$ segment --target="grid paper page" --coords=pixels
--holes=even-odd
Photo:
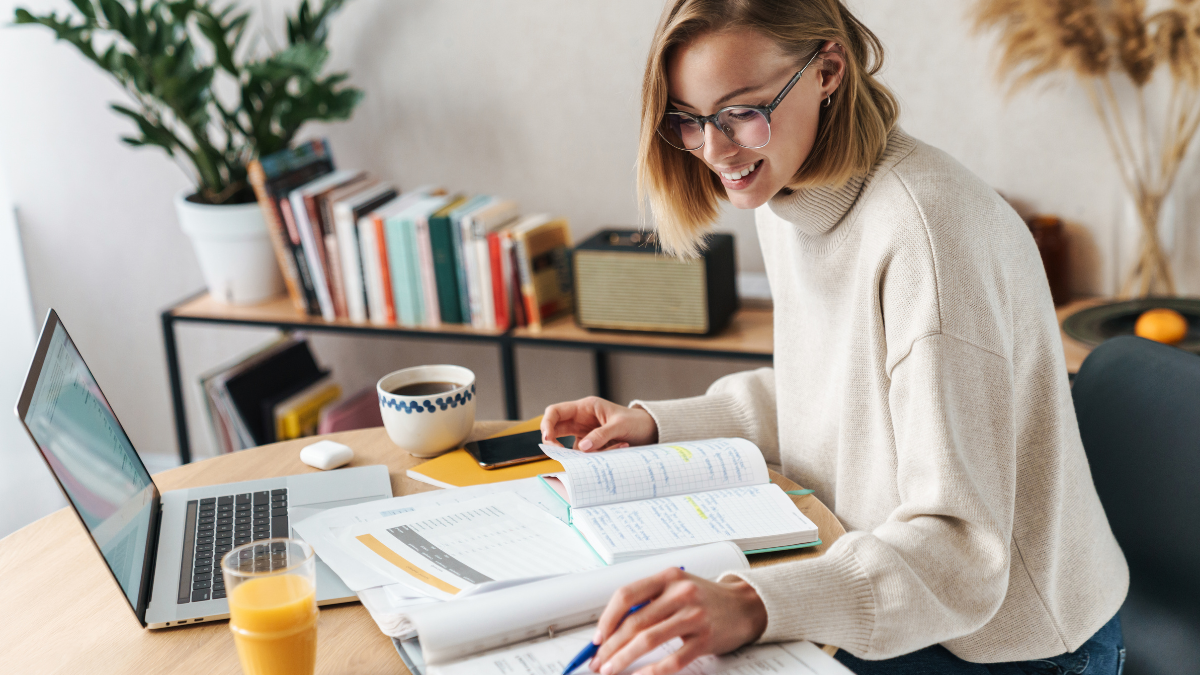
[[[572,507],[585,507],[726,488],[765,484],[770,481],[765,461],[757,446],[745,439],[727,438],[644,446],[588,453],[554,446],[542,445],[541,450],[564,466]]]
[[[751,645],[724,656],[707,656],[697,659],[679,672],[684,675],[852,675],[851,671],[809,642],[796,642],[781,644]],[[560,675],[565,667],[590,640],[595,629],[587,627],[550,639],[543,639],[497,650],[451,664],[427,666],[428,675]],[[626,675],[664,658],[677,650],[682,644],[679,639],[673,639],[635,661],[620,675]],[[581,675],[594,672],[585,665],[574,672]]]
[[[791,533],[810,533],[816,538],[818,529],[777,485],[768,484],[579,509],[574,512],[574,524],[599,548],[617,556],[724,541],[740,540]]]

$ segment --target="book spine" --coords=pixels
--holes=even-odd
[[[285,232],[277,206],[266,189],[266,178],[261,164],[257,159],[251,161],[247,168],[249,180],[263,214],[270,241],[283,277],[288,294],[297,311],[307,313],[308,309],[294,257],[285,239]]]
[[[528,323],[520,279],[518,252],[515,241],[509,232],[504,239],[508,258],[508,281],[511,292],[511,303],[514,326],[519,327],[526,327]]]
[[[303,285],[309,316],[320,316],[320,308],[307,255],[305,251],[290,199],[286,196],[280,196],[277,201],[283,219],[288,232],[290,246]]]
[[[470,325],[471,321],[468,282],[466,270],[466,256],[462,239],[463,226],[462,222],[466,218],[460,218],[457,222],[450,220],[450,229],[452,248],[454,254],[457,279],[458,300],[461,319],[460,323]]]
[[[361,323],[367,320],[360,251],[353,211],[347,204],[339,204],[334,207],[334,224],[341,266],[347,316],[352,321]]]
[[[333,211],[334,205],[326,199],[315,200],[320,224],[319,231],[323,234],[326,268],[336,317],[343,319],[348,318],[348,309],[344,281],[344,275],[340,251],[340,243],[337,235],[336,222]]]
[[[310,219],[310,214],[306,198],[297,191],[293,191],[290,196],[293,215],[300,237],[322,316],[325,320],[330,321],[335,319],[334,309],[325,277],[321,254],[320,241]]]
[[[436,280],[428,220],[426,217],[420,217],[416,223],[416,241],[422,293],[422,306],[424,314],[424,325],[428,327],[438,327],[441,323],[440,308]]]
[[[401,217],[392,217],[385,220],[386,246],[388,257],[392,290],[393,302],[397,324],[404,326],[411,326],[411,305],[409,301],[407,285],[407,259],[403,247],[403,223]]]
[[[378,248],[375,240],[374,223],[372,217],[365,217],[358,222],[361,262],[363,271],[367,310],[369,321],[373,324],[380,325],[385,322],[381,301],[382,290],[378,282]]]
[[[518,260],[518,267],[528,326],[534,330],[541,330],[541,325],[540,315],[533,283],[533,273],[531,268],[527,241],[525,237],[519,235],[515,242]]]
[[[419,267],[416,234],[416,223],[417,217],[404,218],[402,231],[403,241],[403,253],[405,257],[405,280],[406,300],[409,311],[409,325],[420,326],[424,324],[423,292]]]
[[[378,261],[378,275],[381,291],[380,297],[385,325],[393,325],[397,323],[397,317],[395,311],[394,296],[391,281],[391,273],[386,240],[386,227],[385,220],[379,216],[372,216],[372,220],[375,231],[375,241],[379,252]]]
[[[460,229],[462,233],[462,247],[464,267],[466,275],[470,322],[474,328],[484,328],[482,313],[481,294],[481,287],[478,274],[477,249],[474,243],[474,217],[468,217],[464,219]]]
[[[506,278],[502,262],[501,239],[500,233],[494,231],[488,234],[487,241],[493,299],[493,319],[495,328],[499,330],[507,330],[509,326],[509,316],[507,296]]]
[[[480,286],[480,309],[484,329],[495,329],[495,319],[493,277],[491,269],[491,261],[488,240],[486,232],[476,233],[475,241],[476,257],[479,267],[478,277]]]
[[[458,294],[458,275],[450,228],[451,224],[449,216],[430,217],[428,225],[440,318],[442,323],[462,324],[462,317]]]

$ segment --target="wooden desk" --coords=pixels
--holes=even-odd
[[[232,638],[225,621],[151,631],[141,628],[73,512],[64,508],[0,540],[0,643],[0,671],[7,673],[241,673]],[[317,673],[406,673],[405,669],[392,644],[358,603],[321,608],[319,619]],[[266,446],[191,464],[155,475],[156,484],[163,490],[317,471],[299,462],[298,450],[314,439],[304,439]],[[393,492],[396,496],[434,489],[404,476],[407,469],[420,462],[392,445],[381,427],[329,435],[355,449],[354,466],[386,464],[391,472]],[[790,557],[818,556],[844,532],[834,516],[813,495],[793,499],[818,526],[824,544]],[[473,436],[482,437],[506,428],[511,422],[477,423]],[[777,563],[781,554],[767,554],[775,557],[756,556],[755,565]],[[795,485],[776,474],[772,477],[789,490]]]

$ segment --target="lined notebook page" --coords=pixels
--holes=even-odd
[[[797,533],[811,537],[800,536],[798,543],[816,540],[817,526],[804,516],[779,486],[768,484],[607,505],[575,510],[573,516],[574,524],[606,558],[722,541],[732,541]]]
[[[543,451],[564,466],[572,507],[584,507],[768,483],[769,477],[765,460],[756,445],[744,439],[733,438],[681,442],[588,453],[554,446],[542,445]]]

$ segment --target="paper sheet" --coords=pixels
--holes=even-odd
[[[720,657],[708,656],[695,660],[680,672],[685,675],[852,675],[851,671],[808,641],[782,644],[752,645]],[[425,675],[561,675],[565,667],[591,639],[594,628],[589,626],[551,639],[547,638],[497,650],[448,665],[428,666]],[[644,655],[621,673],[628,674],[664,658],[678,649],[681,643],[677,638]],[[595,673],[585,665],[575,673]]]
[[[473,586],[493,581],[570,573],[596,568],[603,565],[583,539],[570,527],[512,492],[502,492],[458,503],[421,509],[351,526],[339,539],[358,560],[389,576],[393,582],[401,583],[431,597],[448,599]]]
[[[438,664],[447,663],[489,650],[546,635],[551,625],[559,632],[595,622],[612,595],[618,588],[671,567],[682,567],[688,572],[707,579],[717,579],[723,572],[748,569],[748,562],[737,546],[727,541],[670,552],[611,566],[545,580],[519,587],[498,590],[475,597],[411,608],[407,612],[408,631],[419,634],[426,662]]]
[[[603,556],[609,553],[617,556],[656,551],[726,540],[743,540],[798,532],[811,532],[811,541],[817,537],[817,526],[801,513],[778,485],[767,484],[593,507],[574,510],[575,526],[592,541]]]
[[[342,580],[351,590],[360,591],[396,583],[394,578],[364,563],[349,553],[339,539],[345,528],[383,518],[420,509],[458,503],[483,496],[505,492],[513,492],[566,522],[567,516],[565,509],[546,489],[536,477],[509,482],[419,493],[325,510],[301,521],[292,526],[296,533],[313,547],[316,553]]]
[[[764,458],[756,445],[744,439],[733,438],[682,442],[588,453],[543,444],[541,450],[564,465],[571,504],[576,508],[712,490],[769,483],[769,474]]]

